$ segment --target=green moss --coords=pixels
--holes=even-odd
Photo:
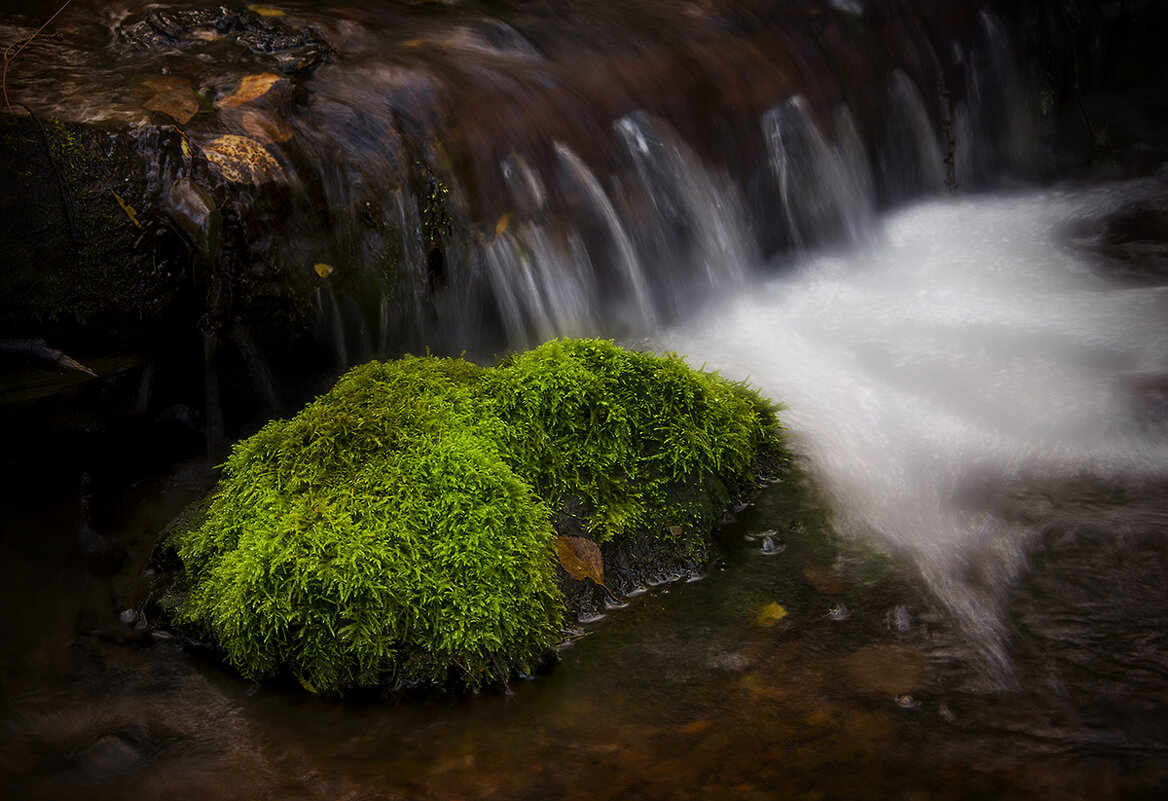
[[[568,496],[586,500],[591,512],[588,525],[600,542],[646,529],[666,537],[669,527],[708,522],[719,504],[752,484],[759,455],[774,445],[779,430],[772,407],[748,389],[710,374],[690,370],[680,359],[628,352],[608,342],[564,339],[486,369],[458,359],[412,358],[355,367],[328,392],[289,420],[275,421],[234,448],[212,499],[177,548],[190,587],[176,618],[214,641],[242,674],[255,679],[290,672],[311,689],[335,692],[362,686],[459,682],[473,686],[531,668],[559,637],[563,607],[555,582],[552,513]]]
[[[701,537],[723,505],[753,484],[755,463],[764,445],[773,445],[779,431],[775,408],[744,386],[690,368],[674,353],[661,357],[621,349],[610,342],[595,340],[557,340],[507,360],[492,377],[502,416],[509,421],[505,447],[513,464],[520,465],[538,494],[557,508],[569,497],[581,497],[592,511],[587,527],[600,542],[644,528],[664,535],[677,528]]]

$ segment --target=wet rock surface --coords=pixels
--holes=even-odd
[[[216,8],[151,8],[139,19],[130,18],[116,30],[115,36],[127,45],[148,52],[163,52],[176,48],[194,48],[221,39],[232,41],[254,54],[270,58],[280,71],[290,74],[310,73],[334,53],[327,41],[310,29],[297,30],[277,18],[267,17],[253,11],[220,6]]]

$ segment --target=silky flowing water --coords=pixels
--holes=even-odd
[[[79,510],[64,503],[53,512],[8,516],[17,536],[4,542],[6,630],[2,773],[9,798],[824,798],[1152,798],[1168,779],[1165,644],[1168,466],[1164,395],[1168,371],[1168,296],[1164,283],[1119,283],[1091,248],[1089,221],[1133,197],[1161,194],[1162,182],[1141,183],[926,202],[889,215],[856,248],[813,253],[765,272],[742,293],[641,345],[675,349],[787,402],[791,441],[822,490],[842,541],[819,529],[820,510],[794,506],[789,481],[769,486],[719,530],[726,554],[702,579],[660,584],[582,629],[552,669],[505,692],[395,704],[327,701],[290,689],[251,685],[167,638],[133,641],[106,616],[120,580],[75,559]],[[125,546],[149,537],[190,494],[201,469],[195,465],[139,487],[111,538]]]

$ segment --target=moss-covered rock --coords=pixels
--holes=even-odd
[[[274,421],[233,449],[218,489],[177,544],[187,583],[175,620],[213,641],[240,672],[252,679],[290,673],[311,689],[338,693],[356,687],[458,682],[473,687],[531,669],[559,638],[564,611],[553,547],[555,513],[570,501],[580,508],[585,528],[598,543],[656,537],[672,551],[702,542],[722,505],[755,482],[759,460],[777,455],[779,428],[772,406],[744,386],[687,367],[680,358],[630,352],[602,340],[558,340],[485,369],[459,359],[410,358],[356,367],[292,419]]]

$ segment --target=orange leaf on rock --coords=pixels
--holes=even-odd
[[[604,584],[603,559],[599,548],[593,541],[580,537],[557,536],[555,542],[558,559],[567,573],[578,581],[588,577],[601,586]]]
[[[272,88],[285,79],[281,76],[268,72],[244,76],[238,90],[233,94],[218,102],[219,107],[236,107],[256,100],[267,94]]]
[[[186,79],[177,79],[180,83],[175,83],[151,96],[143,105],[146,110],[151,111],[165,113],[178,123],[185,125],[199,111],[199,104],[192,86]]]

